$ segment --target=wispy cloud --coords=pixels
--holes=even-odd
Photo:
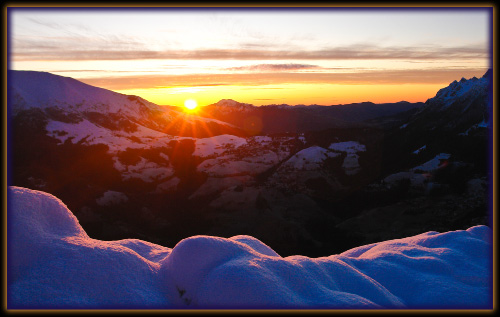
[[[298,64],[290,63],[288,64],[260,64],[247,66],[227,68],[227,70],[236,71],[257,71],[261,72],[272,71],[293,71],[297,70],[310,69],[319,68],[319,65],[302,64]]]
[[[48,70],[48,72],[53,73],[64,73],[68,72],[73,73],[138,73],[138,71],[128,70],[107,70],[87,69],[61,69],[57,70]],[[141,70],[140,73],[159,73],[162,71],[152,70]]]
[[[281,72],[259,73],[208,74],[178,75],[145,75],[140,77],[134,76],[120,76],[80,79],[89,84],[114,90],[138,89],[180,87],[215,86],[227,85],[250,86],[258,86],[288,84],[348,84],[353,85],[372,84],[444,84],[463,77],[482,76],[486,69],[482,68],[466,68],[462,69],[435,69],[413,70],[393,70],[367,71],[347,73],[285,73]]]
[[[137,42],[121,41],[117,40],[109,42],[100,49],[90,49],[80,50],[67,46],[62,46],[58,48],[43,41],[18,44],[13,54],[13,58],[18,61],[35,60],[133,60],[155,59],[200,60],[218,60],[222,59],[235,60],[392,60],[446,60],[454,58],[459,59],[483,59],[488,57],[488,50],[480,46],[468,46],[446,47],[437,46],[419,47],[386,47],[371,45],[353,45],[342,47],[327,48],[319,50],[280,50],[258,49],[211,49],[189,50],[172,50],[158,51],[145,49],[134,50],[129,47],[138,47]],[[118,43],[122,49],[118,50],[110,48]]]
[[[11,59],[23,61],[53,61],[106,60],[141,59],[139,56],[153,52],[139,39],[132,37],[122,37],[112,34],[103,34],[72,31],[71,28],[66,28],[66,24],[49,23],[54,28],[58,27],[64,31],[64,34],[55,34],[39,36],[33,35],[13,36],[11,40],[12,44]],[[124,52],[130,52],[126,56],[120,57]]]
[[[74,23],[60,23],[52,21],[45,20],[34,17],[30,17],[26,19],[39,26],[44,27],[58,31],[69,32],[70,29],[82,31],[86,32],[90,32],[92,30],[87,26],[82,24]]]

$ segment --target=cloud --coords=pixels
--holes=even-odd
[[[11,56],[17,61],[38,60],[128,60],[153,59],[202,60],[217,59],[240,60],[376,60],[434,60],[465,59],[483,59],[489,57],[488,49],[481,46],[474,46],[442,47],[438,46],[416,47],[384,47],[372,45],[355,45],[340,47],[327,48],[319,50],[280,50],[258,49],[212,49],[190,50],[175,50],[157,51],[145,49],[141,50],[133,50],[129,47],[137,47],[136,42],[126,41],[122,42],[118,39],[113,39],[98,49],[92,49],[78,50],[66,45],[56,49],[45,42],[38,43],[34,42],[28,45],[18,45]],[[119,43],[124,49],[117,50],[110,48]]]
[[[93,73],[136,73],[139,71],[129,70],[107,70],[87,69],[60,69],[58,70],[48,70],[48,72],[53,73],[63,73],[67,72],[74,73],[88,73],[86,72]],[[158,73],[161,71],[153,70],[142,70],[141,73]]]
[[[11,39],[12,44],[11,57],[13,60],[26,61],[58,61],[101,60],[123,60],[130,59],[135,60],[142,56],[148,59],[156,59],[156,53],[146,48],[145,44],[139,39],[130,36],[122,37],[115,35],[106,35],[82,32],[79,31],[75,32],[67,28],[65,24],[50,23],[54,28],[59,25],[65,34],[36,36],[35,35],[13,36]],[[144,48],[143,50],[137,48]]]
[[[74,23],[59,23],[51,21],[43,20],[38,18],[33,17],[27,18],[27,19],[33,23],[37,24],[39,26],[46,27],[50,29],[55,29],[53,30],[68,32],[69,29],[76,29],[81,31],[88,32],[90,31],[89,27],[85,25]]]
[[[82,78],[81,81],[96,86],[114,90],[161,88],[233,85],[240,86],[261,86],[287,84],[346,84],[350,85],[379,84],[446,84],[464,77],[482,76],[486,70],[485,68],[464,68],[462,69],[434,69],[412,70],[390,70],[366,71],[347,73],[282,73],[278,72],[262,73],[205,74],[175,75],[152,75],[146,74],[142,76],[113,76],[97,78]]]
[[[247,66],[227,68],[227,70],[236,71],[258,71],[262,72],[269,71],[292,71],[297,70],[308,69],[319,68],[319,65],[300,64],[296,64],[290,63],[288,64],[260,64]]]

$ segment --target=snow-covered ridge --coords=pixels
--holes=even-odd
[[[194,236],[184,239],[171,248],[135,239],[104,241],[89,238],[75,217],[60,200],[49,194],[24,188],[10,187],[8,191],[9,207],[8,238],[8,265],[7,303],[9,309],[24,308],[164,308],[321,308],[325,309],[348,308],[426,308],[441,309],[492,308],[491,242],[492,232],[487,226],[476,226],[468,229],[443,233],[427,232],[411,237],[376,243],[355,248],[337,255],[315,258],[296,255],[283,258],[264,243],[250,236],[235,236],[228,239],[210,236]]]
[[[492,70],[489,70],[479,79],[475,77],[468,79],[463,78],[459,81],[454,81],[448,86],[439,90],[435,97],[429,99],[426,103],[429,104],[439,103],[443,105],[441,109],[445,109],[457,100],[471,94],[475,95],[486,92],[488,88],[490,80],[489,77],[489,72]]]
[[[106,114],[111,113],[119,113],[134,116],[142,116],[146,110],[162,110],[162,108],[140,97],[125,95],[101,88],[89,85],[69,77],[60,76],[45,72],[27,71],[17,71],[9,70],[8,77],[9,97],[16,101],[14,104],[20,109],[13,109],[14,111],[32,108],[38,108],[57,107],[68,110],[70,109],[76,111],[93,111]]]
[[[233,130],[235,127],[228,123],[217,120],[184,113],[180,110],[175,110],[171,107],[159,106],[137,96],[122,94],[105,89],[89,85],[69,77],[65,77],[45,72],[8,70],[9,106],[15,116],[20,110],[37,109],[42,110],[49,114],[51,121],[70,123],[64,131],[71,134],[73,129],[70,125],[87,120],[91,121],[99,126],[112,125],[124,125],[120,130],[135,130],[140,126],[160,131],[181,121],[185,124],[213,124]],[[70,117],[69,122],[60,117]],[[95,127],[91,131],[99,128]]]

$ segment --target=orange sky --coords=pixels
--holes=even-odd
[[[231,99],[252,104],[256,106],[274,104],[287,104],[292,105],[303,104],[307,105],[316,104],[323,105],[344,104],[368,101],[380,103],[403,101],[416,102],[425,101],[436,94],[439,89],[443,88],[443,84],[415,84],[393,85],[365,85],[319,84],[289,84],[270,88],[262,87],[236,86],[187,88],[182,92],[172,94],[170,89],[145,89],[117,90],[122,93],[141,96],[150,101],[160,105],[169,105],[182,106],[186,99],[195,99],[201,106],[215,103],[220,100],[222,95],[226,99]]]
[[[80,78],[83,82],[100,87],[107,88],[121,93],[140,96],[159,105],[169,105],[182,106],[186,99],[194,99],[201,105],[207,105],[223,99],[231,99],[256,105],[281,104],[295,105],[300,104],[314,104],[325,105],[355,103],[366,101],[380,103],[404,101],[415,102],[424,102],[429,98],[434,97],[438,90],[447,86],[454,80],[458,81],[463,77],[468,79],[474,76],[480,77],[486,72],[487,68],[463,70],[452,73],[444,73],[438,77],[431,78],[427,81],[416,72],[414,80],[406,80],[399,83],[395,80],[384,82],[375,80],[371,81],[361,80],[357,82],[343,82],[339,80],[327,80],[310,82],[306,79],[302,82],[289,80],[291,74],[285,74],[281,76],[289,78],[280,83],[255,85],[251,83],[241,83],[228,81],[223,84],[200,83],[193,85],[183,86],[183,84],[159,86],[157,81],[152,84],[153,88],[128,88],[128,85],[115,85],[111,79],[107,84],[105,78],[94,79]],[[148,82],[152,78],[137,76],[132,80],[136,82]],[[186,76],[186,80],[196,82],[198,75]],[[261,79],[266,78],[266,74],[260,74]],[[352,74],[353,78],[360,74]]]

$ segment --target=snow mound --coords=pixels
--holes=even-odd
[[[492,308],[491,261],[491,230],[485,226],[476,226],[468,229],[443,233],[429,232],[412,237],[376,243],[352,249],[343,253],[326,257],[312,258],[297,255],[283,258],[262,242],[250,236],[237,236],[230,238],[195,236],[182,240],[172,249],[136,239],[105,241],[91,239],[83,230],[74,216],[60,200],[50,194],[17,187],[10,187],[8,193],[9,202],[8,219],[8,266],[7,301],[9,309],[26,308],[299,308]]]

